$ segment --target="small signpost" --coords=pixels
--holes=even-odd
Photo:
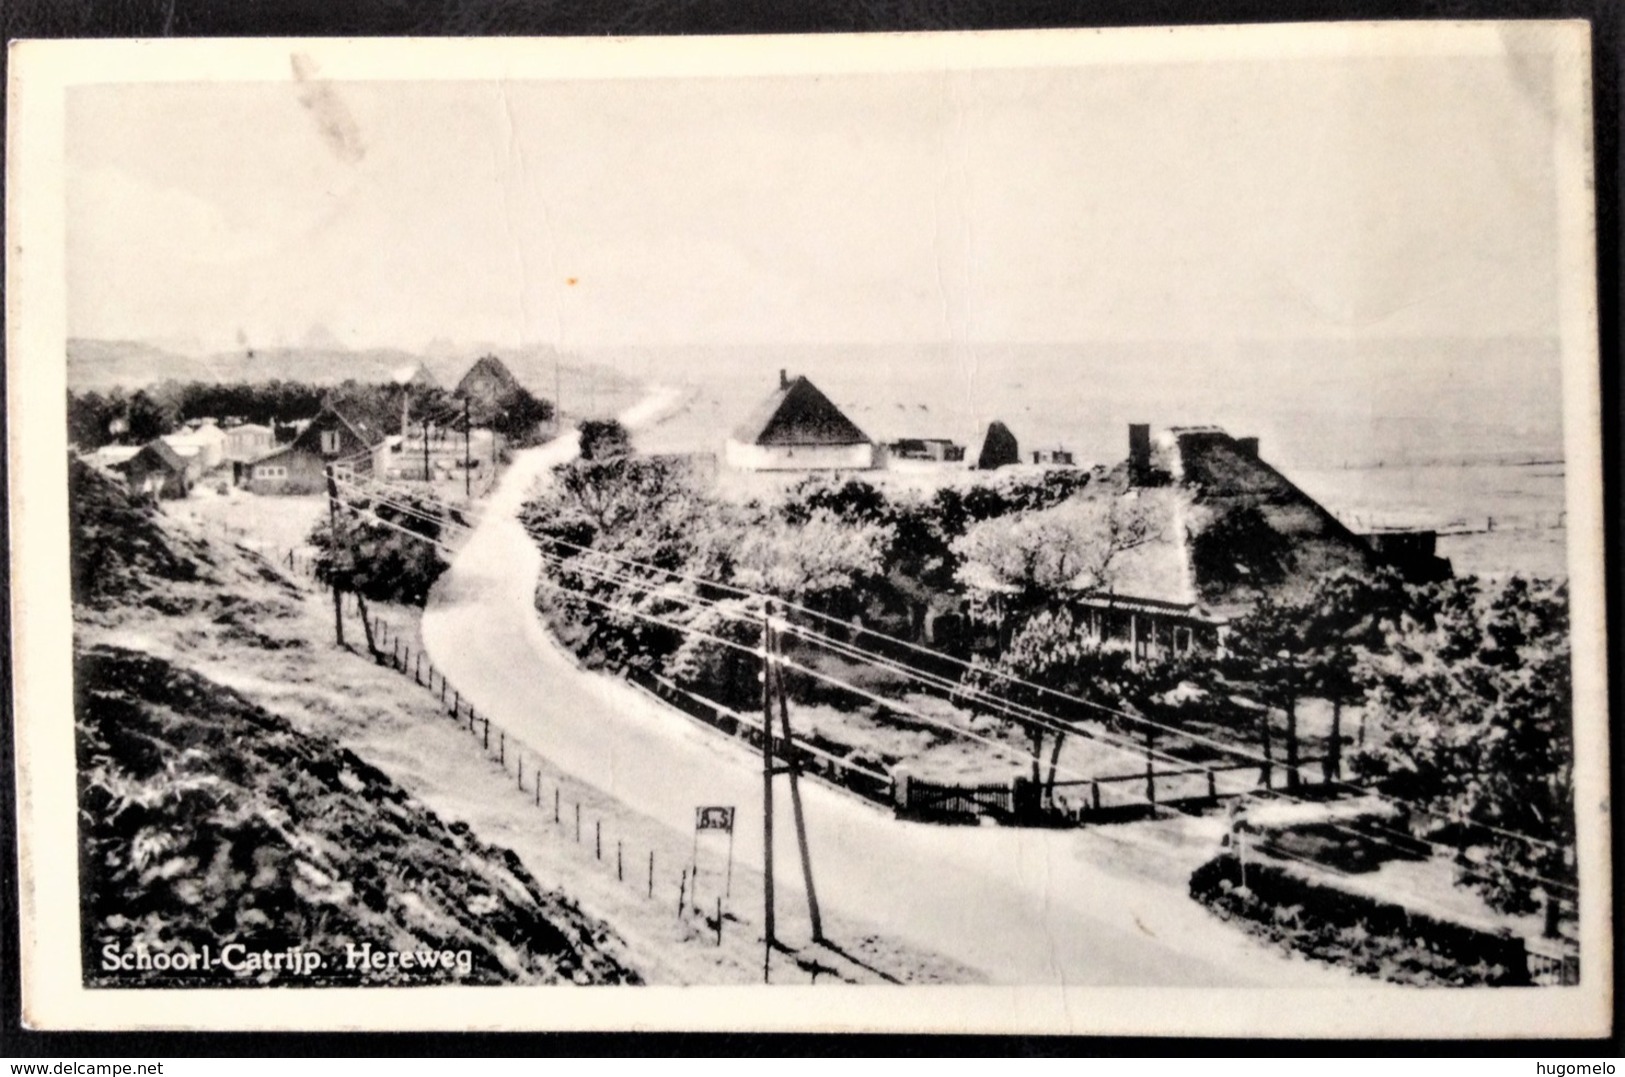
[[[695,911],[699,910],[697,881],[699,876],[698,857],[699,838],[702,832],[715,833],[726,833],[728,846],[724,888],[721,897],[731,896],[731,881],[734,844],[734,832],[735,810],[733,806],[698,806],[696,810],[690,873],[691,886],[690,895]],[[721,914],[719,903],[719,924]]]

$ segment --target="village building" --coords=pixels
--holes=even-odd
[[[989,424],[976,458],[975,467],[980,470],[993,470],[1001,467],[1019,464],[1021,459],[1017,438],[1002,421],[995,420]]]
[[[330,403],[298,433],[292,442],[245,464],[243,470],[243,484],[249,491],[260,494],[307,494],[324,492],[326,488],[326,465],[334,464],[337,478],[384,473],[389,441],[375,420],[348,417]]]
[[[213,419],[204,419],[184,431],[167,435],[165,439],[172,449],[185,458],[197,469],[197,476],[206,473],[222,465],[227,459],[228,436]]]
[[[1308,598],[1321,581],[1342,572],[1366,578],[1386,566],[1432,578],[1449,576],[1449,563],[1436,558],[1426,538],[1372,542],[1356,534],[1259,456],[1258,438],[1234,438],[1218,427],[1176,427],[1153,437],[1147,425],[1130,426],[1129,458],[1077,496],[1102,500],[1117,528],[1133,537],[1111,554],[1108,566],[1081,573],[1064,589],[1081,635],[1102,645],[1127,648],[1138,659],[1222,649],[1231,624],[1266,598],[1287,604]],[[961,581],[996,604],[1017,589],[983,565],[969,564],[960,572]]]
[[[948,438],[932,437],[904,437],[888,441],[883,447],[884,456],[888,461],[897,460],[936,463],[962,463],[965,456],[965,447]]]
[[[156,499],[176,499],[188,497],[193,480],[187,462],[168,445],[163,438],[158,438],[139,448],[125,460],[111,466],[113,470],[123,475],[127,486],[133,492]]]
[[[119,445],[115,444],[103,446],[83,456],[88,462],[104,468],[115,469],[126,463],[141,450],[141,446]]]
[[[1074,454],[1069,450],[1059,447],[1034,450],[1031,455],[1033,465],[1060,467],[1076,467]]]
[[[226,428],[225,458],[235,463],[254,459],[267,453],[275,447],[274,433],[270,427],[258,424],[246,423]]]
[[[488,407],[493,407],[520,388],[519,382],[502,362],[495,355],[486,355],[476,361],[457,384],[455,394]]]
[[[393,379],[395,383],[409,388],[432,389],[439,388],[439,381],[429,369],[425,361],[420,360],[415,366],[406,366],[394,372]]]
[[[729,467],[750,471],[846,470],[870,470],[876,466],[876,446],[871,439],[803,375],[792,379],[781,369],[779,385],[726,440],[724,456]]]

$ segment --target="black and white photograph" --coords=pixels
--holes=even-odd
[[[25,1017],[34,1027],[671,1029],[1444,1037],[1605,1035],[1613,992],[1599,380],[1587,26],[1529,21],[676,40],[23,42],[10,57],[8,395]]]

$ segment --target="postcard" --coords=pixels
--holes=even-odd
[[[1613,986],[1598,343],[1589,33],[1585,22],[1403,23],[710,39],[23,41],[12,46],[7,177],[7,400],[25,1023],[38,1029],[785,1030],[1305,1037],[1583,1037],[1609,1033]]]

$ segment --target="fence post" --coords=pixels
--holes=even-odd
[[[540,773],[538,767],[533,773],[534,789],[534,806],[540,808]]]
[[[499,729],[499,763],[505,770],[505,731]]]
[[[414,682],[421,685],[422,652],[418,652],[414,666]]]
[[[484,719],[483,732],[482,749],[488,752],[489,744],[489,721],[488,717]]]
[[[578,800],[574,805],[575,825],[575,840],[579,845],[580,839],[580,805]]]
[[[454,688],[453,693],[453,706],[452,713],[454,717],[460,715],[461,706],[460,705],[460,692]]]
[[[553,813],[555,825],[560,823],[560,789],[556,788],[555,793],[554,809]]]
[[[1091,779],[1090,785],[1091,789],[1091,802],[1093,812],[1099,813],[1101,809],[1101,797],[1100,788],[1098,780]]]
[[[517,758],[517,768],[516,772],[517,780],[517,786],[522,792],[523,786],[523,755],[521,752]]]
[[[648,897],[652,899],[654,883],[655,853],[651,848],[648,860]]]
[[[595,821],[595,859],[602,860],[601,820]]]
[[[618,881],[624,881],[623,858],[622,841],[618,839],[616,844],[617,876]]]
[[[1208,796],[1210,801],[1217,801],[1216,780],[1214,770],[1208,769],[1206,773]]]
[[[686,895],[687,881],[687,868],[685,867],[682,871],[680,878],[679,899],[677,905],[677,919],[682,918]]]
[[[716,900],[716,944],[719,948],[722,944],[723,927],[722,904],[722,900],[719,895]]]

